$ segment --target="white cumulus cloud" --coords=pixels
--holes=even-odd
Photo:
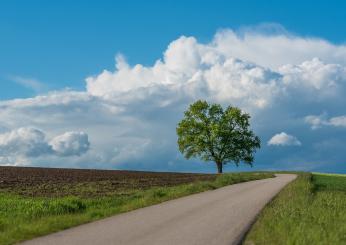
[[[240,33],[230,29],[226,29],[217,33],[214,38],[213,44],[222,52],[230,56],[236,57],[243,60],[250,61],[255,63],[275,70],[283,65],[290,64],[297,65],[317,57],[328,63],[346,64],[346,45],[336,45],[331,43],[326,40],[320,38],[302,37],[291,34],[284,30],[280,30],[275,33],[269,33],[262,30],[267,28],[258,28],[249,28]]]
[[[49,142],[49,144],[52,148],[53,151],[57,154],[63,156],[67,156],[80,155],[88,151],[90,145],[87,134],[83,132],[67,132],[63,134],[55,137]]]
[[[122,56],[117,56],[116,61],[116,67],[115,71],[103,71],[100,75],[86,78],[88,93],[108,99],[118,98],[121,94],[130,93],[129,97],[136,98],[147,91],[146,96],[156,95],[158,93],[166,97],[170,96],[170,102],[182,97],[191,99],[202,98],[212,99],[218,101],[233,101],[245,106],[262,108],[268,105],[277,93],[280,74],[276,73],[257,65],[239,60],[233,57],[228,57],[224,54],[220,52],[211,44],[204,45],[198,43],[195,38],[183,36],[170,44],[164,54],[163,60],[157,60],[153,67],[146,67],[139,64],[132,67],[128,64]]]
[[[311,101],[318,101],[340,95],[345,91],[346,69],[344,64],[326,63],[326,60],[333,61],[333,59],[323,59],[319,57],[307,55],[307,59],[303,59],[277,66],[275,69],[266,68],[266,60],[271,60],[270,56],[263,54],[264,59],[240,59],[243,55],[237,56],[237,52],[233,49],[234,39],[246,45],[253,36],[245,33],[243,37],[237,36],[233,31],[223,31],[216,34],[215,38],[211,43],[201,44],[193,37],[187,37],[183,36],[169,44],[162,59],[158,59],[153,66],[144,66],[140,64],[130,66],[122,55],[117,56],[114,71],[105,70],[96,76],[91,76],[86,79],[88,93],[109,100],[117,99],[119,103],[122,96],[127,100],[145,99],[148,97],[161,99],[159,105],[164,100],[169,103],[177,100],[186,99],[190,100],[202,98],[223,103],[232,103],[249,110],[269,107],[280,98],[289,98],[301,96],[306,96],[300,99],[303,103]],[[293,47],[297,39],[290,37],[280,36],[288,47],[291,40]],[[309,40],[308,43],[312,42],[312,47],[317,47],[320,41]],[[267,36],[268,43],[277,39],[272,36]],[[231,50],[225,49],[226,41]],[[252,46],[247,47],[249,52],[252,51]],[[336,51],[339,47],[331,45]],[[266,40],[265,36],[261,36],[261,40]],[[287,52],[286,48],[279,52]],[[297,56],[299,48],[295,52]],[[275,50],[270,46],[270,50]]]
[[[45,140],[45,134],[41,131],[37,129],[33,128],[19,128],[3,134],[0,134],[0,155],[4,156],[13,155],[22,155],[32,157],[38,156],[42,154],[46,154],[50,152],[50,148],[47,144]]]
[[[301,144],[301,142],[294,136],[288,134],[284,132],[280,132],[282,133],[276,134],[268,141],[268,145],[286,146],[300,146]]]
[[[43,156],[55,155],[62,156],[78,156],[88,151],[90,145],[87,134],[83,132],[67,132],[61,135],[54,137],[49,143],[46,139],[46,136],[44,132],[38,129],[30,127],[23,127],[0,134],[0,163],[12,162],[16,163],[29,161],[29,158],[37,158]]]

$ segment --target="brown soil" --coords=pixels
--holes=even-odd
[[[0,191],[10,192],[26,196],[49,196],[49,197],[70,195],[88,197],[95,197],[119,194],[125,194],[133,190],[144,189],[157,186],[171,186],[198,181],[211,180],[215,179],[217,175],[209,174],[175,173],[153,172],[128,171],[116,170],[69,169],[47,168],[21,167],[0,167]]]

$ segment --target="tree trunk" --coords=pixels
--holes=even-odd
[[[222,167],[223,169],[223,165],[222,162],[216,162],[217,167],[218,171],[218,172],[220,175],[223,171]]]

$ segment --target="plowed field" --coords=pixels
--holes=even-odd
[[[214,180],[217,175],[208,174],[171,173],[110,170],[71,169],[45,168],[21,167],[0,167],[0,191],[10,192],[26,196],[49,197],[74,195],[72,196],[91,197],[104,196],[118,194],[124,194],[125,195],[135,189],[145,189],[157,186],[171,186],[199,181],[210,180]]]

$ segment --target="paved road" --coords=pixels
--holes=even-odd
[[[91,223],[22,243],[26,245],[96,245],[108,245],[112,244],[131,245],[210,245],[237,244],[241,239],[265,204],[273,198],[286,184],[293,180],[297,176],[288,174],[280,174],[275,178],[253,181],[229,186],[214,190],[188,196],[115,216]]]

